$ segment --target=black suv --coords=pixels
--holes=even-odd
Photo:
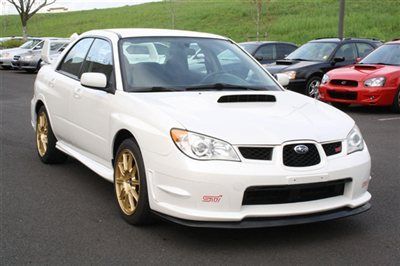
[[[299,48],[290,54],[283,60],[277,60],[275,64],[267,65],[266,68],[271,74],[286,73],[289,77],[290,81],[288,89],[314,97],[318,96],[318,88],[325,73],[332,69],[353,64],[381,45],[381,41],[374,39],[348,38],[343,39],[335,38],[324,38],[310,41]]]
[[[275,41],[256,41],[252,42],[248,42],[240,43],[238,44],[254,57],[262,64],[269,64],[274,62],[277,60],[285,58],[288,55],[298,48],[298,46],[292,43]]]

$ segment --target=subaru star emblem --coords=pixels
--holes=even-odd
[[[343,85],[346,85],[347,82],[345,81],[341,81],[342,86]]]
[[[294,147],[294,151],[298,154],[306,154],[309,150],[309,148],[307,146],[303,145],[298,145]]]

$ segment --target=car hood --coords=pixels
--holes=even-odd
[[[354,121],[347,115],[335,108],[314,99],[289,91],[265,92],[228,92],[179,92],[157,93],[130,93],[131,97],[140,98],[143,103],[149,104],[151,109],[157,108],[161,112],[166,114],[189,130],[222,139],[233,144],[274,144],[278,145],[284,142],[294,140],[313,140],[321,142],[344,139],[354,125]],[[223,95],[242,95],[265,94],[275,96],[276,102],[239,102],[218,103],[218,99]]]
[[[30,50],[26,49],[16,48],[12,48],[10,49],[6,49],[1,51],[1,55],[2,54],[8,53],[10,57],[16,55],[20,55],[18,54],[24,53]]]
[[[322,63],[318,61],[308,61],[288,60],[279,60],[275,63],[264,66],[271,74],[274,74],[289,71],[297,70],[304,67],[308,67],[320,64]]]
[[[380,76],[384,76],[396,72],[400,72],[400,66],[378,65],[360,64],[356,64],[358,65],[354,65],[346,67],[335,69],[327,73],[331,79],[342,79],[347,80],[364,81],[367,79]]]

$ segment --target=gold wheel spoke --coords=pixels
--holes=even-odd
[[[138,202],[139,196],[136,190],[132,189],[129,191],[132,196],[133,196],[136,201],[137,202]]]
[[[135,179],[132,179],[131,182],[132,186],[139,186],[140,185],[139,180]]]
[[[134,210],[136,206],[134,202],[134,199],[132,194],[130,192],[128,195],[128,200],[132,211],[133,210]]]

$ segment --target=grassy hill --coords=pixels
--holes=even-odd
[[[30,35],[37,36],[53,36],[66,37],[75,32],[80,33],[91,29],[102,28],[135,27],[171,28],[171,17],[168,4],[161,2],[156,2],[135,6],[108,9],[52,14],[38,14],[32,18],[28,26]],[[317,37],[336,36],[337,30],[338,0],[271,0],[267,7],[267,13],[263,16],[261,28],[262,36],[266,31],[270,40],[290,41],[300,44]],[[253,7],[248,1],[226,0],[186,0],[175,3],[175,11],[176,15],[175,28],[180,29],[210,32],[227,36],[237,41],[243,41],[256,34]],[[400,5],[398,0],[346,0],[345,35],[355,37],[375,37],[384,40],[390,40],[396,37],[400,37]],[[1,16],[0,20],[1,26],[0,36],[21,35],[19,16]]]

